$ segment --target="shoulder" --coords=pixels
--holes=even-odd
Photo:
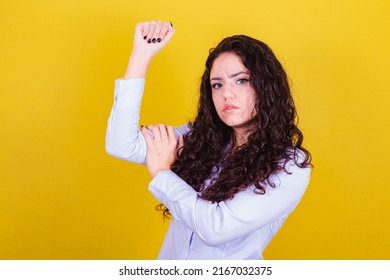
[[[185,134],[190,131],[191,128],[190,123],[188,123],[177,127],[175,127],[175,131],[176,137],[178,137]]]

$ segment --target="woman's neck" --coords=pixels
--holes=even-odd
[[[245,144],[248,140],[248,138],[252,131],[250,129],[246,129],[246,130],[237,131],[237,129],[234,133],[234,143],[233,150],[235,150],[239,147]]]

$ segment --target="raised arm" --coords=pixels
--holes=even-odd
[[[146,143],[139,129],[140,110],[146,74],[149,66],[153,58],[170,40],[175,32],[175,30],[169,22],[155,21],[150,21],[137,24],[135,30],[133,48],[125,75],[123,79],[118,79],[115,83],[115,89],[114,104],[109,118],[106,135],[106,149],[107,153],[115,157],[137,163],[144,164],[146,153]],[[182,134],[181,129],[176,130],[177,134]]]

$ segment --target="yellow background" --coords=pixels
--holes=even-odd
[[[194,116],[198,87],[208,49],[214,46],[225,36],[241,33],[255,37],[269,44],[284,65],[290,77],[307,148],[312,152],[315,166],[309,188],[298,207],[264,253],[266,259],[390,259],[389,113],[390,97],[390,3],[384,0],[357,1],[349,0],[315,1],[306,0],[296,1],[219,1],[201,0],[193,1],[67,0],[57,1],[0,0],[0,122],[0,259],[155,259],[168,225],[154,209],[157,202],[146,189],[150,179],[145,167],[111,158],[104,151],[106,124],[113,100],[114,79],[123,76],[131,49],[134,26],[139,21],[154,19],[172,21],[177,31],[171,42],[156,58],[149,71],[142,113],[142,124],[163,123],[178,125],[186,122]]]

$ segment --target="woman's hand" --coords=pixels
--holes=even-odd
[[[146,22],[137,23],[134,38],[133,53],[142,54],[150,58],[157,54],[171,39],[175,31],[173,27],[170,22],[154,21],[150,21]]]
[[[166,170],[170,170],[171,167],[176,158],[176,154],[177,150],[183,146],[183,140],[182,135],[177,141],[173,127],[161,124],[159,125],[153,125],[146,128],[142,126],[141,131],[147,143],[147,148],[146,163],[148,170],[150,174],[153,178],[161,171]],[[151,136],[150,131],[152,134]]]
[[[149,65],[152,59],[170,40],[174,34],[175,30],[170,22],[154,21],[140,22],[136,26],[134,37],[133,48],[128,67],[125,75],[125,79],[132,78],[144,78],[146,74]]]

